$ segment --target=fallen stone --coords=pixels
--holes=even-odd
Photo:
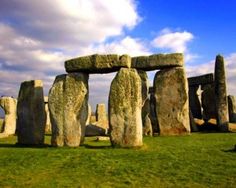
[[[171,54],[155,54],[148,56],[143,56],[133,57],[132,60],[131,67],[140,70],[149,71],[153,70],[162,69],[173,67],[182,67],[183,65],[184,60],[183,59],[183,54],[179,53],[175,53]]]
[[[68,73],[72,72],[76,72],[95,73],[99,74],[104,73],[109,73],[118,71],[119,69],[123,67],[130,68],[131,64],[131,57],[127,55],[123,55],[121,56],[113,54],[105,55],[101,55],[95,54],[93,55],[80,57],[65,61],[65,68]]]
[[[18,97],[17,110],[17,128],[18,144],[31,145],[40,145],[44,144],[44,137],[46,121],[46,117],[44,100],[43,89],[43,84],[41,80],[34,80],[30,81],[26,81],[22,83],[20,89]]]
[[[188,89],[188,85],[186,76],[184,68],[179,67],[177,68],[173,68],[162,70],[156,73],[154,81],[154,87],[156,103],[156,115],[159,125],[160,135],[176,135],[189,134],[190,132],[189,112]]]
[[[210,84],[214,83],[214,78],[213,73],[209,73],[211,74],[200,75],[202,76],[190,77],[188,79],[188,83],[189,87],[203,85]]]
[[[236,100],[235,96],[229,95],[228,97],[228,101],[229,115],[229,122],[232,123],[236,123]]]
[[[106,134],[106,129],[100,127],[95,125],[87,125],[86,128],[85,132],[85,136],[105,136]]]
[[[83,142],[85,133],[85,125],[87,117],[88,109],[88,75],[84,73],[72,73],[70,74],[57,76],[54,82],[52,87],[49,92],[49,107],[52,126],[52,135],[51,142],[53,146],[62,146],[77,147]]]
[[[3,121],[3,130],[1,132],[1,134],[7,135],[6,136],[15,134],[16,128],[17,113],[16,112],[17,104],[17,100],[11,97],[1,97],[0,100],[0,105],[4,111],[5,113],[5,119]]]
[[[228,109],[227,93],[226,80],[225,69],[224,64],[224,60],[223,56],[218,55],[216,58],[215,65],[215,90],[216,112],[217,124],[218,128],[222,131],[228,131],[229,116]]]
[[[129,147],[134,147],[142,145],[142,123],[141,112],[142,106],[141,85],[141,81],[140,77],[135,69],[122,68],[117,74],[113,80],[111,84],[109,98],[109,115],[110,135],[112,146]]]

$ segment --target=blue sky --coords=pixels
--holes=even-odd
[[[45,96],[54,81],[56,75],[65,74],[64,61],[71,58],[96,53],[108,53],[129,54],[133,56],[160,53],[182,52],[185,56],[185,68],[188,76],[200,75],[214,71],[214,59],[217,54],[222,54],[225,58],[228,81],[228,93],[236,96],[236,89],[235,85],[236,75],[236,0],[200,0],[196,1],[182,0],[175,1],[171,0],[78,0],[39,0],[1,0],[0,15],[0,95],[8,95],[17,97],[20,83],[26,80],[41,79],[44,83]],[[90,76],[90,102],[94,108],[97,103],[106,102],[110,83],[115,74]],[[151,86],[154,72],[150,72],[149,77]]]

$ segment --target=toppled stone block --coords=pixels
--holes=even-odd
[[[182,67],[184,63],[184,58],[182,53],[175,53],[171,54],[155,54],[148,56],[143,56],[133,57],[132,60],[131,67],[137,69],[148,71],[159,69],[163,69],[173,67]]]
[[[49,92],[49,107],[52,126],[52,135],[51,142],[53,146],[62,146],[77,147],[83,142],[85,133],[85,124],[87,119],[88,107],[88,75],[84,73],[69,73],[71,74],[57,76],[54,82],[52,87]]]
[[[6,136],[15,134],[16,128],[16,123],[17,117],[16,110],[17,104],[17,100],[11,97],[1,97],[0,100],[0,105],[3,109],[5,113],[5,118],[3,122],[3,130],[1,134]]]
[[[159,126],[160,131],[160,135],[174,135],[189,134],[190,132],[189,110],[188,91],[188,85],[186,75],[183,67],[178,67],[176,68],[171,68],[160,71],[156,73],[154,80],[154,90],[156,102],[156,115]]]
[[[208,73],[210,74],[200,75],[202,76],[189,77],[188,80],[188,84],[191,88],[192,85],[193,87],[196,86],[210,84],[214,83],[214,77],[213,73]]]
[[[40,145],[44,144],[44,137],[46,121],[46,117],[44,99],[43,88],[43,84],[41,80],[33,80],[31,81],[26,81],[22,83],[20,89],[18,97],[17,110],[17,130],[18,142],[19,144],[34,145]]]
[[[236,97],[231,95],[228,96],[228,101],[229,115],[229,122],[232,123],[236,123]]]
[[[217,55],[215,63],[215,84],[216,108],[216,112],[217,124],[218,128],[222,131],[228,131],[229,116],[228,111],[227,89],[226,84],[226,76],[225,71],[224,60],[223,56],[219,55]]]
[[[95,73],[109,73],[118,71],[121,67],[130,68],[131,64],[131,57],[127,55],[124,55],[120,56],[115,54],[103,55],[94,54],[94,55],[80,57],[65,61],[65,68],[68,73],[72,72],[76,72]]]
[[[142,146],[142,119],[141,115],[142,105],[141,84],[141,80],[139,74],[138,76],[137,70],[133,69],[122,68],[117,74],[113,80],[111,84],[109,98],[109,116],[110,134],[111,142],[113,146],[127,147],[131,147]]]

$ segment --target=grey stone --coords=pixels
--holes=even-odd
[[[88,75],[84,73],[72,73],[70,74],[57,76],[54,82],[52,87],[49,92],[49,107],[52,126],[52,138],[51,142],[53,146],[62,146],[77,147],[83,142],[85,133],[85,124],[87,119],[88,107]]]
[[[188,84],[191,88],[191,86],[196,86],[210,84],[214,83],[214,78],[213,73],[209,73],[209,74],[202,75],[193,77],[189,77],[188,80]]]
[[[146,100],[147,100],[148,96],[149,86],[149,82],[147,74],[145,71],[139,70],[138,73],[141,79],[142,85],[142,105],[144,105]]]
[[[106,107],[105,104],[101,103],[102,104],[97,104],[96,109],[96,119],[97,125],[102,127],[103,129],[107,130],[108,128],[108,120],[106,111]]]
[[[80,57],[69,60],[65,62],[65,68],[67,72],[79,72],[92,73],[96,73],[100,74],[103,73],[109,73],[118,71],[119,69],[123,67],[130,68],[131,64],[131,57],[127,55],[124,55],[120,56],[115,54],[103,55],[94,54],[94,55]]]
[[[106,134],[106,129],[103,128],[99,126],[93,125],[87,125],[86,128],[85,132],[85,136],[105,136]]]
[[[228,131],[229,116],[228,111],[227,91],[226,84],[226,77],[224,64],[224,60],[223,56],[217,55],[215,63],[215,83],[216,107],[216,111],[217,125],[221,131]]]
[[[193,86],[189,87],[189,103],[192,114],[194,118],[202,119],[202,115],[201,106],[198,96],[197,92],[199,88],[199,86]]]
[[[229,115],[229,119],[230,123],[236,123],[236,98],[235,96],[229,95],[228,97],[228,101]]]
[[[162,70],[156,73],[154,81],[154,87],[156,103],[156,115],[158,122],[160,131],[160,135],[174,135],[189,134],[190,132],[189,112],[188,89],[188,85],[186,76],[184,68],[179,67],[177,68],[173,68]]]
[[[33,80],[31,81],[26,81],[22,83],[20,89],[18,97],[17,110],[17,130],[18,142],[19,144],[34,145],[39,145],[44,144],[44,137],[46,121],[46,117],[44,100],[43,89],[43,84],[41,80]]]
[[[143,130],[143,134],[146,136],[152,136],[153,134],[151,121],[149,117],[149,114],[147,114],[145,118]]]
[[[47,133],[51,132],[51,127],[52,127],[50,119],[50,115],[48,105],[48,97],[45,96],[44,99],[45,106],[46,120],[45,132]]]
[[[208,85],[203,85],[201,88],[203,91],[201,95],[202,106],[203,110],[203,117],[204,121],[208,122],[209,119],[216,118],[216,114],[215,97],[215,91],[214,84],[206,84]]]
[[[3,121],[3,129],[1,133],[2,137],[15,134],[16,128],[16,123],[17,117],[16,110],[17,104],[17,100],[11,97],[1,97],[0,100],[0,105],[3,109],[5,113],[5,119]]]
[[[141,81],[140,77],[135,69],[122,68],[117,74],[113,80],[111,84],[109,98],[109,116],[110,134],[111,142],[113,146],[128,147],[134,147],[142,145],[142,123],[141,112],[142,106],[141,85]]]
[[[163,69],[173,67],[182,67],[183,65],[184,60],[183,59],[183,54],[179,53],[174,53],[172,54],[155,54],[148,56],[143,56],[133,57],[132,60],[131,67],[137,69],[141,70],[148,71],[159,69]]]

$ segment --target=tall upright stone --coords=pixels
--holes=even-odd
[[[44,99],[43,88],[43,84],[41,80],[33,80],[31,81],[26,81],[22,83],[20,89],[18,97],[17,110],[17,130],[18,142],[19,144],[34,145],[39,145],[44,144],[44,135],[45,131],[46,117]]]
[[[228,101],[229,115],[229,122],[234,123],[236,123],[236,97],[231,95],[228,96]]]
[[[190,132],[189,110],[188,91],[188,85],[186,76],[184,68],[180,67],[172,68],[162,70],[156,73],[154,81],[154,90],[156,102],[156,114],[159,126],[160,131],[160,135],[174,135],[189,134]]]
[[[97,122],[96,124],[100,127],[106,130],[108,129],[108,120],[106,111],[106,107],[105,104],[101,103],[102,104],[97,104],[96,109],[96,122]]]
[[[15,134],[16,128],[16,123],[17,117],[16,110],[17,104],[17,100],[11,97],[1,97],[0,100],[0,105],[3,109],[5,113],[5,118],[3,124],[3,132],[1,133],[1,137]]]
[[[88,74],[82,73],[69,73],[71,74],[61,75],[57,76],[49,93],[49,107],[52,126],[52,135],[51,142],[53,146],[62,146],[77,147],[83,142],[85,133],[85,124],[87,119],[88,107]]]
[[[141,112],[142,108],[141,81],[140,77],[135,69],[122,68],[117,74],[113,80],[111,84],[109,96],[109,115],[110,135],[110,139],[113,146],[128,147],[134,147],[142,145],[142,123]]]
[[[228,108],[227,95],[226,78],[224,62],[224,60],[223,56],[219,55],[217,55],[215,63],[215,88],[216,102],[216,106],[217,124],[218,126],[221,131],[228,131],[228,125],[229,119]]]
[[[46,133],[51,132],[51,126],[52,128],[51,124],[49,111],[48,104],[48,98],[46,95],[44,98],[45,108],[46,118],[46,122],[45,131]]]
[[[190,87],[189,88],[189,103],[192,114],[194,118],[202,119],[201,103],[200,103],[197,92],[199,88],[199,86],[192,86]]]

